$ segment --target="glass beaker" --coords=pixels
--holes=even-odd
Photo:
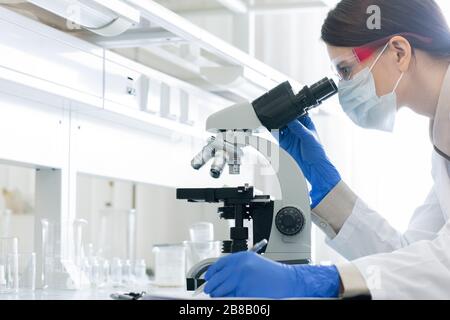
[[[185,241],[184,244],[186,248],[186,270],[190,270],[194,265],[206,259],[213,258],[217,258],[221,256],[222,242],[220,241],[195,242],[189,241]]]
[[[134,209],[128,210],[122,210],[110,208],[100,210],[100,223],[99,230],[96,236],[96,240],[98,247],[101,251],[103,258],[112,259],[116,257],[133,260],[135,255],[136,243],[136,212]]]
[[[7,293],[14,292],[18,290],[18,252],[18,238],[14,237],[8,238],[0,238],[0,293]]]
[[[67,266],[74,262],[66,259],[61,255],[61,225],[52,220],[45,219],[41,219],[41,240],[42,244],[41,251],[41,257],[38,268],[38,275],[43,289],[51,288],[54,289],[65,289],[70,286],[68,281]]]
[[[186,252],[185,248],[182,244],[174,245],[169,244],[167,245],[155,245],[153,249],[155,260],[155,284],[162,287],[181,287],[185,286],[186,280],[185,278],[186,274]]]
[[[199,222],[191,225],[189,229],[190,236],[190,240],[193,242],[204,242],[213,241],[214,239],[214,232],[213,225],[212,223],[204,222]]]

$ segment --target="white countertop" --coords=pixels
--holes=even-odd
[[[133,292],[137,293],[146,292],[147,298],[146,300],[209,300],[214,299],[203,293],[194,296],[192,291],[187,291],[185,288],[161,287],[151,284],[146,285],[148,286],[130,287],[125,288],[123,287],[118,288],[110,287],[92,289],[74,290],[39,289],[32,291],[19,290],[17,293],[0,293],[0,300],[113,300],[110,294],[117,293],[124,293]],[[224,300],[240,300],[243,298],[227,298]],[[317,300],[315,299],[301,299],[295,298],[294,300]]]
[[[134,288],[104,288],[94,289],[72,290],[38,289],[34,291],[28,291],[20,290],[16,293],[0,293],[0,300],[113,300],[110,296],[112,293],[135,292],[140,292],[144,291],[151,296],[169,299],[208,299],[209,297],[203,294],[194,297],[192,292],[187,291],[182,288],[162,288],[154,286],[146,286],[148,287]]]

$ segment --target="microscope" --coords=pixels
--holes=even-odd
[[[277,199],[269,195],[259,195],[254,187],[247,185],[231,188],[177,189],[177,199],[193,202],[224,203],[217,211],[221,219],[234,220],[234,226],[230,228],[230,240],[223,241],[222,254],[228,254],[248,250],[249,231],[244,225],[244,220],[251,220],[253,233],[253,244],[267,238],[269,244],[260,252],[267,258],[287,264],[306,264],[310,262],[311,252],[311,218],[309,192],[303,173],[293,158],[277,144],[256,135],[265,129],[276,132],[292,121],[307,115],[308,111],[320,105],[327,99],[337,93],[337,87],[333,80],[325,78],[310,87],[306,86],[296,95],[288,81],[283,83],[254,101],[237,104],[211,115],[207,120],[206,130],[216,135],[209,138],[206,146],[193,159],[191,164],[194,169],[198,170],[211,160],[210,176],[218,180],[227,164],[231,175],[239,175],[245,148],[253,148],[266,159],[274,170],[281,189],[281,198]],[[194,290],[205,281],[201,278],[207,270],[217,259],[207,259],[192,267],[187,273],[187,290]]]

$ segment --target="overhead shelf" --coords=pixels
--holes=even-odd
[[[205,134],[204,122],[207,115],[230,104],[230,101],[163,73],[79,39],[0,6],[0,26],[4,31],[1,44],[5,59],[0,62],[0,80],[2,92],[64,109],[69,106],[74,111],[153,133],[168,135],[173,133],[203,139]]]
[[[93,18],[106,16],[113,21],[120,19],[129,21],[128,28],[110,33],[95,32],[100,28],[90,28],[86,26],[76,29],[67,25],[71,17],[64,9],[71,0],[29,0],[24,3],[9,6],[20,11],[31,13],[42,22],[108,50],[115,52],[139,63],[174,77],[233,102],[240,102],[244,100],[253,100],[284,81],[290,81],[294,89],[300,89],[301,83],[273,68],[182,17],[176,12],[183,12],[189,8],[193,11],[225,9],[233,14],[258,14],[267,9],[296,9],[323,8],[335,4],[336,0],[255,0],[251,2],[244,0],[209,0],[176,1],[160,0],[156,1],[144,0],[123,0],[105,1],[97,0],[90,2],[83,0],[75,0],[86,8],[90,8],[90,12],[96,9],[100,14],[86,15]],[[91,3],[96,4],[94,9],[87,5]]]
[[[128,30],[117,35],[109,36],[93,32],[91,28],[73,29],[68,27],[61,8],[58,12],[49,10],[47,4],[52,7],[55,3],[68,4],[67,0],[34,0],[21,4],[5,6],[18,12],[31,14],[40,24],[35,21],[23,21],[29,30],[40,32],[42,38],[51,33],[55,38],[65,42],[68,48],[75,45],[81,49],[79,53],[71,49],[70,57],[67,53],[59,55],[50,61],[66,58],[77,63],[87,61],[81,55],[89,56],[96,68],[96,78],[89,76],[87,80],[77,86],[96,82],[81,90],[90,93],[91,103],[103,110],[120,116],[134,124],[138,121],[156,126],[159,119],[172,130],[189,133],[195,136],[200,136],[203,129],[201,116],[193,129],[190,120],[179,116],[179,121],[170,122],[172,114],[169,109],[167,115],[149,112],[143,109],[140,95],[143,90],[148,95],[148,82],[161,79],[163,92],[166,84],[174,86],[175,95],[185,95],[183,84],[189,85],[187,90],[197,96],[212,108],[203,111],[202,117],[207,116],[206,113],[243,100],[253,100],[284,81],[289,81],[295,90],[302,88],[300,83],[187,20],[168,8],[154,1],[144,0],[115,0],[111,2],[96,0],[96,2],[115,6],[105,10],[104,14],[114,20],[114,11],[118,17],[123,16],[134,23]],[[249,6],[247,1],[207,1],[231,12],[244,8],[251,11],[257,7],[278,5],[283,6],[297,6],[303,8],[327,6],[328,0],[290,0],[271,1],[267,0],[256,0],[254,6]],[[75,86],[53,78],[54,86]],[[74,81],[82,76],[77,72],[72,72]],[[64,32],[66,37],[60,37],[54,28]],[[41,78],[44,84],[48,87],[48,79]],[[46,49],[42,46],[42,55],[46,57]],[[192,6],[202,1],[193,0]],[[121,7],[128,9],[119,14]],[[90,3],[83,0],[76,0],[81,3]],[[174,129],[169,123],[176,123]],[[42,29],[32,24],[48,28]]]
[[[193,84],[212,93],[219,95],[236,102],[254,99],[282,82],[289,80],[295,88],[300,88],[300,83],[238,49],[185,19],[179,15],[154,1],[140,0],[126,0],[126,2],[141,13],[141,22],[139,26],[115,37],[103,37],[83,32],[78,34],[84,39],[114,51],[127,57]],[[233,77],[229,76],[232,69]]]

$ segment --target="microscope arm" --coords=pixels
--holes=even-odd
[[[295,160],[284,150],[274,143],[263,138],[255,136],[250,136],[249,141],[249,145],[256,149],[263,156],[268,160],[271,166],[275,171],[280,187],[281,193],[281,199],[275,199],[274,216],[270,241],[265,253],[267,257],[277,261],[285,261],[303,263],[310,259],[311,251],[311,218],[309,193],[305,177]],[[296,234],[282,234],[287,230],[280,226],[283,222],[279,217],[286,216],[286,209],[288,214],[301,214],[303,218],[301,230]],[[264,170],[260,165],[258,170]],[[263,175],[268,173],[260,172]]]

